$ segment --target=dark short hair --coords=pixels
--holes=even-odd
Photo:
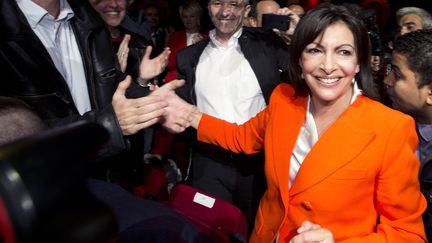
[[[0,124],[2,124],[2,127],[0,131],[0,145],[28,136],[29,136],[47,129],[46,125],[27,104],[20,100],[15,98],[7,97],[0,96]]]
[[[307,45],[313,42],[320,34],[324,32],[326,28],[338,22],[344,22],[353,34],[355,47],[360,68],[359,72],[356,76],[357,81],[364,94],[372,99],[379,100],[379,96],[373,78],[370,68],[370,56],[371,50],[368,32],[361,19],[356,16],[348,7],[325,3],[319,5],[315,8],[308,11],[299,22],[293,36],[290,47],[290,63],[295,64],[290,66],[290,75],[291,81],[295,88],[296,94],[303,96],[309,94],[310,90],[305,82],[301,77],[302,70],[298,64],[302,54]]]
[[[423,29],[408,33],[397,38],[394,42],[394,52],[401,54],[406,57],[407,61],[407,65],[411,71],[417,75],[418,79],[418,87],[420,88],[424,86],[432,83],[432,29]]]

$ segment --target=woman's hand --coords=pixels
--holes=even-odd
[[[327,243],[335,243],[332,233],[327,229],[321,227],[320,225],[312,223],[308,221],[304,221],[302,225],[297,231],[298,234],[289,241],[291,243],[310,243],[314,242]]]

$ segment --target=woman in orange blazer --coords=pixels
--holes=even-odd
[[[372,242],[426,242],[421,215],[426,207],[426,202],[420,191],[417,177],[419,162],[415,155],[417,143],[414,121],[408,116],[384,106],[375,100],[376,95],[369,67],[370,48],[367,31],[358,19],[344,6],[321,5],[307,13],[299,23],[294,33],[291,45],[291,80],[294,85],[282,84],[273,92],[269,106],[255,117],[242,125],[231,124],[198,112],[193,113],[192,127],[198,128],[198,139],[238,153],[255,153],[264,149],[266,158],[265,170],[268,189],[261,200],[250,242]]]

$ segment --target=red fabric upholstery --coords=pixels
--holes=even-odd
[[[230,242],[230,235],[236,233],[241,235],[245,239],[247,239],[247,225],[245,217],[239,208],[221,199],[211,196],[192,187],[178,183],[171,191],[170,198],[166,204],[192,221],[193,224],[203,233],[213,238],[217,242]],[[206,201],[209,205],[214,199],[214,202],[210,208],[194,201],[200,201],[195,198],[201,199],[206,205]]]

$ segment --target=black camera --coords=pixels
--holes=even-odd
[[[361,16],[362,20],[366,27],[368,31],[369,38],[371,43],[372,53],[373,56],[381,56],[383,53],[383,47],[380,35],[379,29],[376,18],[375,13],[373,10],[365,10],[361,12]]]
[[[263,14],[262,17],[262,28],[266,30],[268,30],[277,29],[281,31],[285,31],[289,29],[290,21],[290,16],[283,15],[269,14]]]

